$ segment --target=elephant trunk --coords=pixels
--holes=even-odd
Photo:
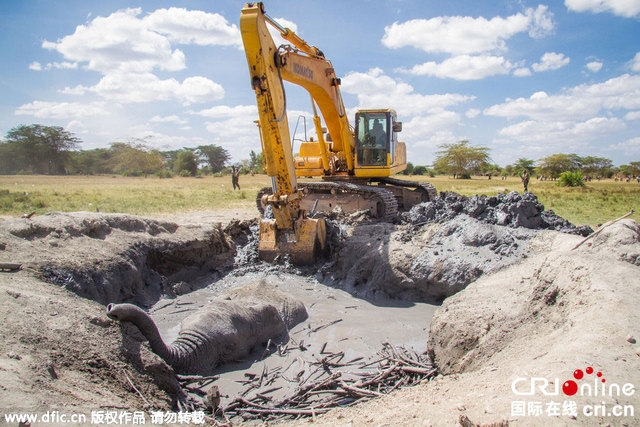
[[[152,351],[158,355],[170,365],[181,365],[183,361],[183,349],[173,344],[168,346],[164,342],[155,323],[148,314],[138,307],[132,304],[125,304],[109,304],[107,307],[107,316],[112,319],[118,321],[128,321],[134,324],[148,340]]]

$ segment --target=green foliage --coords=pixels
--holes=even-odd
[[[624,176],[640,176],[640,162],[631,162],[627,165],[621,165],[620,168],[620,173]]]
[[[163,179],[168,178],[172,178],[174,175],[170,170],[166,169],[161,169],[155,173],[156,176]]]
[[[415,173],[414,170],[414,166],[411,162],[407,162],[406,169],[401,173],[404,175],[412,175]]]
[[[413,175],[425,175],[429,174],[429,171],[427,167],[425,166],[417,166],[413,168]]]
[[[81,141],[70,132],[58,126],[45,126],[37,124],[21,125],[8,131],[4,142],[0,144],[0,173],[7,174],[26,173],[49,174],[65,174],[70,165],[71,150],[75,149]]]
[[[553,178],[558,178],[562,172],[573,171],[580,169],[580,158],[575,154],[564,154],[560,153],[551,155],[539,160],[540,164],[538,170],[540,174]]]
[[[203,145],[197,147],[195,151],[201,158],[209,166],[211,173],[215,173],[219,172],[223,169],[225,164],[230,158],[228,151],[222,147],[215,145]]]
[[[519,158],[511,167],[511,174],[514,176],[521,176],[526,169],[530,176],[532,175],[535,168],[535,161],[530,159],[523,158]]]
[[[198,162],[196,156],[193,151],[186,149],[179,152],[173,166],[173,170],[182,176],[195,176],[197,172],[198,168]],[[183,175],[186,171],[187,175]]]
[[[122,174],[125,176],[139,176],[153,174],[164,168],[162,156],[159,151],[151,149],[140,143],[136,144],[130,142],[124,143],[121,142],[111,143],[110,152],[110,157],[107,163],[112,173]]]
[[[563,186],[571,187],[575,187],[584,186],[584,178],[582,173],[578,171],[570,172],[572,171],[568,171],[560,174],[559,180],[558,181],[558,185]]]
[[[451,175],[455,177],[467,179],[471,177],[471,174],[479,172],[489,162],[489,148],[485,147],[472,147],[467,140],[463,140],[457,143],[440,145],[441,150],[437,152],[437,156],[433,166],[438,172]]]
[[[264,173],[264,166],[263,153],[261,152],[257,153],[257,154],[252,150],[251,149],[249,163],[249,168],[251,169],[252,173]]]

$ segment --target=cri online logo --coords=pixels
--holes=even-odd
[[[577,394],[581,396],[632,396],[635,392],[634,384],[628,383],[621,385],[612,382],[607,384],[602,372],[595,372],[594,367],[588,366],[584,370],[576,369],[573,373],[573,378],[578,381],[583,380],[580,385],[572,379],[565,381],[562,385],[562,392],[567,396],[573,396]],[[538,392],[546,396],[556,396],[560,394],[559,380],[556,378],[553,382],[543,377],[529,377],[531,378],[518,377],[512,383],[512,390],[516,395],[523,396],[533,396]],[[593,378],[593,382],[585,381]]]

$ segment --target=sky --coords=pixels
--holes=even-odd
[[[640,160],[640,0],[479,1],[475,0],[349,0],[276,0],[265,3],[266,13],[324,52],[342,80],[342,93],[352,126],[356,109],[393,108],[404,125],[399,139],[407,144],[407,159],[415,165],[431,165],[442,145],[468,139],[472,145],[489,147],[492,161],[504,167],[520,158],[536,160],[558,152],[607,157],[616,165]],[[239,30],[241,0],[109,0],[95,1],[0,0],[0,138],[17,125],[36,123],[66,128],[81,140],[80,149],[107,147],[114,142],[135,142],[163,151],[216,143],[228,150],[234,163],[249,158],[249,151],[260,151],[256,104]],[[288,114],[292,135],[297,123],[296,139],[304,136],[304,116],[311,136],[311,106],[307,92],[287,82]]]

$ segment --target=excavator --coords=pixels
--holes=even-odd
[[[282,254],[289,254],[295,264],[312,264],[318,255],[326,250],[326,224],[323,218],[311,218],[310,213],[331,211],[338,206],[345,214],[365,209],[373,217],[389,221],[401,210],[407,210],[419,203],[431,200],[438,194],[431,184],[400,180],[392,176],[406,169],[406,145],[397,138],[403,127],[393,108],[358,110],[355,115],[355,128],[350,125],[340,91],[341,80],[337,76],[331,63],[317,47],[310,45],[289,28],[284,28],[266,14],[263,2],[246,3],[241,12],[240,28],[251,78],[251,86],[255,93],[258,107],[260,136],[265,171],[272,180],[272,185],[258,192],[257,205],[262,214],[270,206],[274,219],[263,218],[260,223],[260,234],[258,248],[259,258],[270,261]],[[303,87],[310,95],[316,139],[310,138],[300,144],[299,153],[294,155],[287,114],[287,102],[284,81]],[[276,45],[269,31],[269,24],[290,44]],[[320,181],[298,182],[301,177],[322,177]],[[324,129],[318,110],[326,123]]]

